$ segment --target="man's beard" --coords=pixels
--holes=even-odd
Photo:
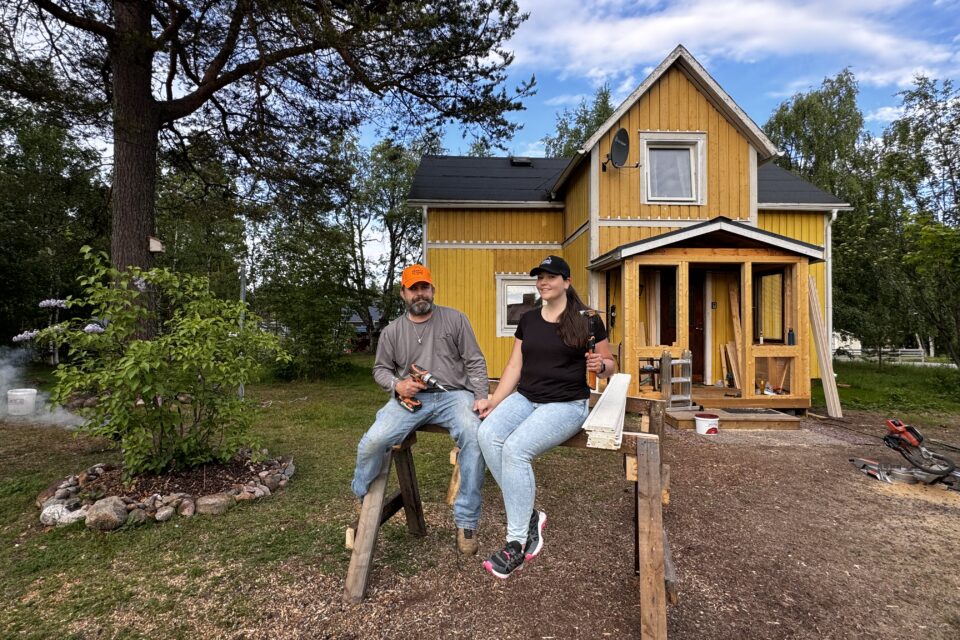
[[[432,300],[418,299],[408,305],[408,312],[413,316],[421,317],[428,314],[433,310],[434,306]]]

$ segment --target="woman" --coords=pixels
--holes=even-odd
[[[534,508],[536,485],[531,463],[535,457],[562,443],[577,433],[588,414],[589,390],[585,372],[591,371],[604,378],[614,375],[616,367],[602,322],[580,312],[587,309],[571,286],[569,266],[561,257],[549,256],[529,274],[537,277],[537,288],[544,305],[524,314],[519,322],[512,352],[494,395],[487,402],[481,401],[481,426],[478,432],[480,447],[488,467],[502,491],[507,517],[506,546],[483,563],[486,570],[502,580],[538,554],[543,546],[542,531],[546,523],[546,514]],[[592,334],[596,341],[595,353],[589,353],[587,344]]]

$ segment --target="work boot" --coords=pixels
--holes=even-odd
[[[457,548],[461,554],[471,556],[477,554],[479,547],[475,529],[457,528]]]
[[[491,574],[500,579],[507,579],[513,572],[522,568],[524,560],[524,554],[520,543],[516,541],[509,541],[502,550],[496,553],[483,563],[484,568]]]

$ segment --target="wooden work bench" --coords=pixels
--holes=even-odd
[[[621,447],[617,450],[589,449],[601,453],[612,453],[623,456],[626,478],[635,484],[634,551],[635,570],[638,574],[641,623],[641,638],[666,639],[666,603],[676,601],[676,581],[667,538],[662,524],[662,505],[668,502],[669,469],[661,464],[661,438],[664,422],[664,404],[659,401],[629,397],[627,401],[627,413],[642,414],[641,431],[624,431]],[[384,453],[379,474],[371,484],[362,506],[353,544],[353,549],[345,586],[344,600],[349,603],[359,603],[365,595],[380,527],[401,509],[405,512],[408,531],[413,536],[426,536],[426,526],[412,452],[418,432],[448,433],[446,429],[433,425],[427,425],[410,434],[402,443]],[[385,495],[392,462],[396,464],[399,489],[390,496]],[[560,446],[586,448],[587,434],[582,431]],[[459,481],[459,469],[456,465],[448,493],[448,502],[452,503]],[[592,405],[599,396],[595,394],[591,398]]]

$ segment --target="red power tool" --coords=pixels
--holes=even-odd
[[[423,384],[430,388],[445,392],[448,390],[428,371],[420,367],[413,362],[410,367],[410,378]],[[403,408],[412,413],[417,411],[422,407],[422,403],[414,397],[403,396],[396,392],[396,398],[398,402]]]
[[[853,464],[864,473],[880,480],[890,483],[914,483],[933,484],[942,483],[950,489],[960,491],[960,472],[953,461],[946,457],[930,450],[923,445],[924,439],[919,430],[896,419],[890,419],[885,422],[889,432],[883,439],[885,445],[901,454],[913,466],[907,467],[897,467],[884,464],[876,460],[864,459],[849,459]]]

